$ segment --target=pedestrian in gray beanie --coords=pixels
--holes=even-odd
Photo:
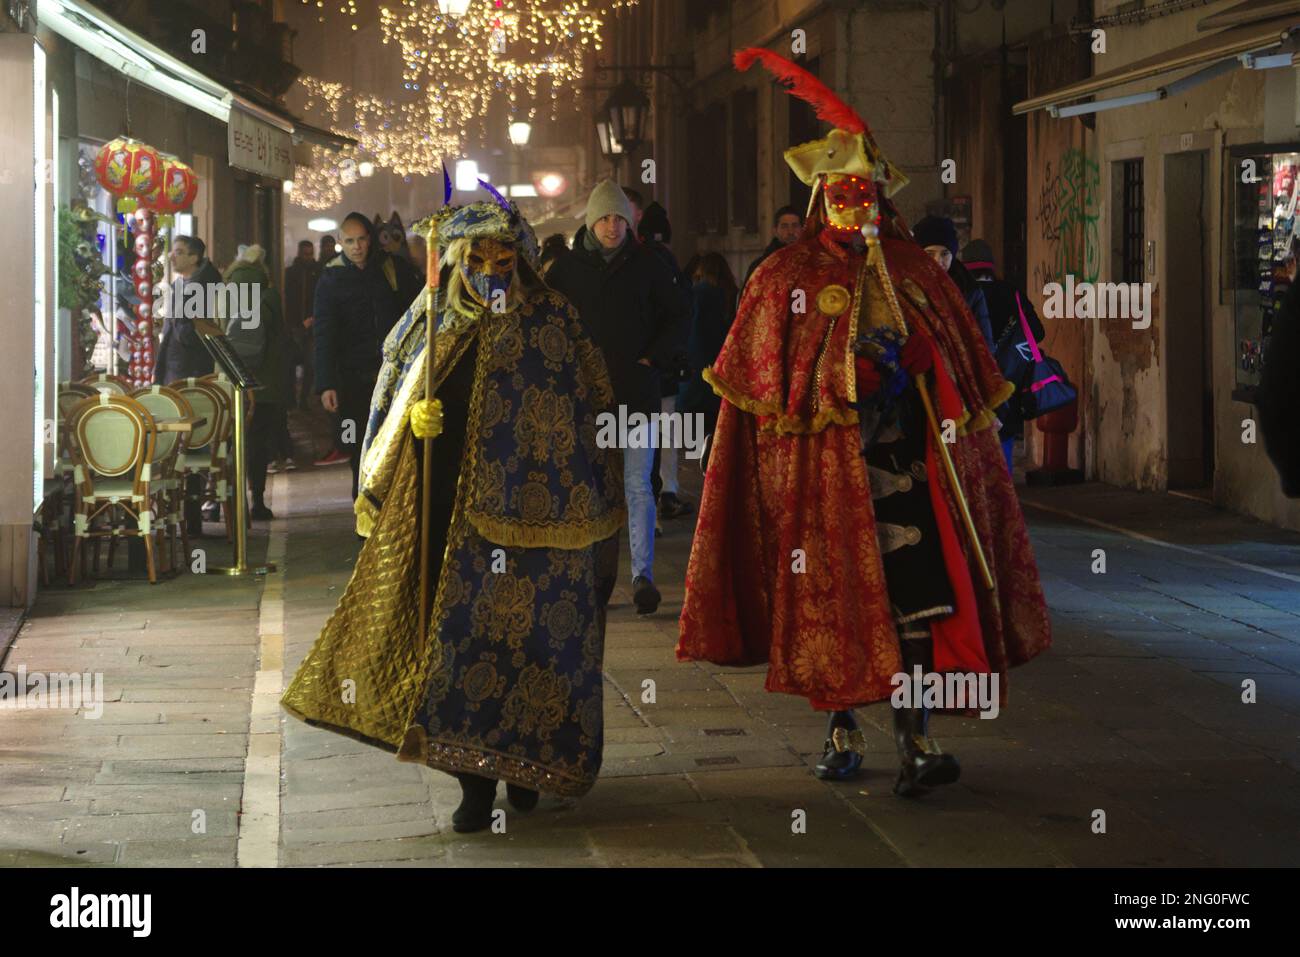
[[[593,190],[589,198],[585,216],[585,223],[589,234],[593,230],[595,223],[607,215],[614,214],[621,216],[631,227],[635,221],[635,214],[631,203],[620,186],[609,178],[599,183]]]
[[[675,358],[690,319],[690,304],[672,270],[655,251],[632,235],[636,215],[626,193],[612,180],[604,180],[591,193],[585,215],[586,229],[569,254],[558,258],[546,275],[547,283],[576,307],[583,324],[604,355],[618,405],[626,407],[627,414],[639,413],[648,417],[662,410],[661,377],[676,370]],[[624,484],[628,505],[633,599],[639,614],[655,612],[662,597],[652,579],[656,506],[651,479],[654,451],[639,440],[623,448]]]

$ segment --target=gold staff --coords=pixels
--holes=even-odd
[[[435,300],[440,281],[438,264],[437,231],[434,218],[430,217],[414,225],[415,231],[425,237],[427,249],[425,299],[426,344],[425,355],[424,401],[433,400],[433,384],[435,348]],[[429,552],[431,529],[431,513],[430,504],[433,470],[433,437],[423,438],[422,486],[421,505],[420,606],[421,629],[427,629],[430,614]]]
[[[915,376],[917,389],[922,401],[930,427],[951,486],[986,589],[994,590],[995,585],[980,542],[967,501],[948,448],[943,436],[927,387],[925,373]],[[875,236],[867,235],[869,250],[863,269],[874,269],[887,297],[893,317],[905,337],[910,334],[894,291],[879,243]],[[936,355],[935,362],[942,360]]]

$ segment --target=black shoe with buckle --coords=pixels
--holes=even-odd
[[[955,756],[943,752],[936,741],[928,735],[929,709],[923,706],[908,708],[895,708],[893,719],[895,741],[901,765],[894,793],[903,797],[921,797],[932,788],[956,782],[960,775],[960,766]],[[920,665],[924,675],[932,670],[932,639],[902,639],[904,670],[910,678],[916,665]]]
[[[822,780],[845,781],[856,777],[860,769],[865,751],[865,738],[857,726],[851,711],[831,712],[828,724],[824,753],[814,771],[815,776]]]

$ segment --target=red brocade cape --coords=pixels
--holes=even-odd
[[[687,574],[677,658],[740,666],[769,661],[766,689],[805,696],[818,709],[844,709],[888,698],[902,660],[887,591],[858,423],[852,346],[860,331],[885,324],[928,332],[938,352],[927,381],[938,418],[952,420],[959,436],[949,448],[996,587],[984,585],[932,433],[927,446],[927,470],[947,571],[957,598],[955,614],[934,621],[935,671],[996,672],[1005,697],[1005,673],[1050,646],[1049,618],[1025,524],[999,442],[994,411],[1011,393],[956,286],[913,240],[883,236],[875,252],[846,250],[823,229],[769,255],[747,284],[732,328],[715,364],[704,375],[724,400],[713,441]]]

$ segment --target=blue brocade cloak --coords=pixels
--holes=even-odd
[[[459,478],[428,630],[419,627],[420,478],[416,440],[408,427],[410,404],[422,397],[425,360],[422,303],[412,307],[390,336],[368,424],[357,510],[359,529],[369,533],[346,591],[281,701],[297,717],[449,772],[467,771],[562,795],[582,795],[593,785],[600,766],[603,728],[601,673],[606,603],[617,573],[617,534],[624,520],[621,454],[597,445],[596,417],[614,405],[604,361],[563,296],[535,289],[520,307],[503,314],[440,314],[434,352],[434,394],[459,359],[477,344],[464,451],[460,463],[437,462],[438,440],[431,442],[436,467],[456,467]]]

